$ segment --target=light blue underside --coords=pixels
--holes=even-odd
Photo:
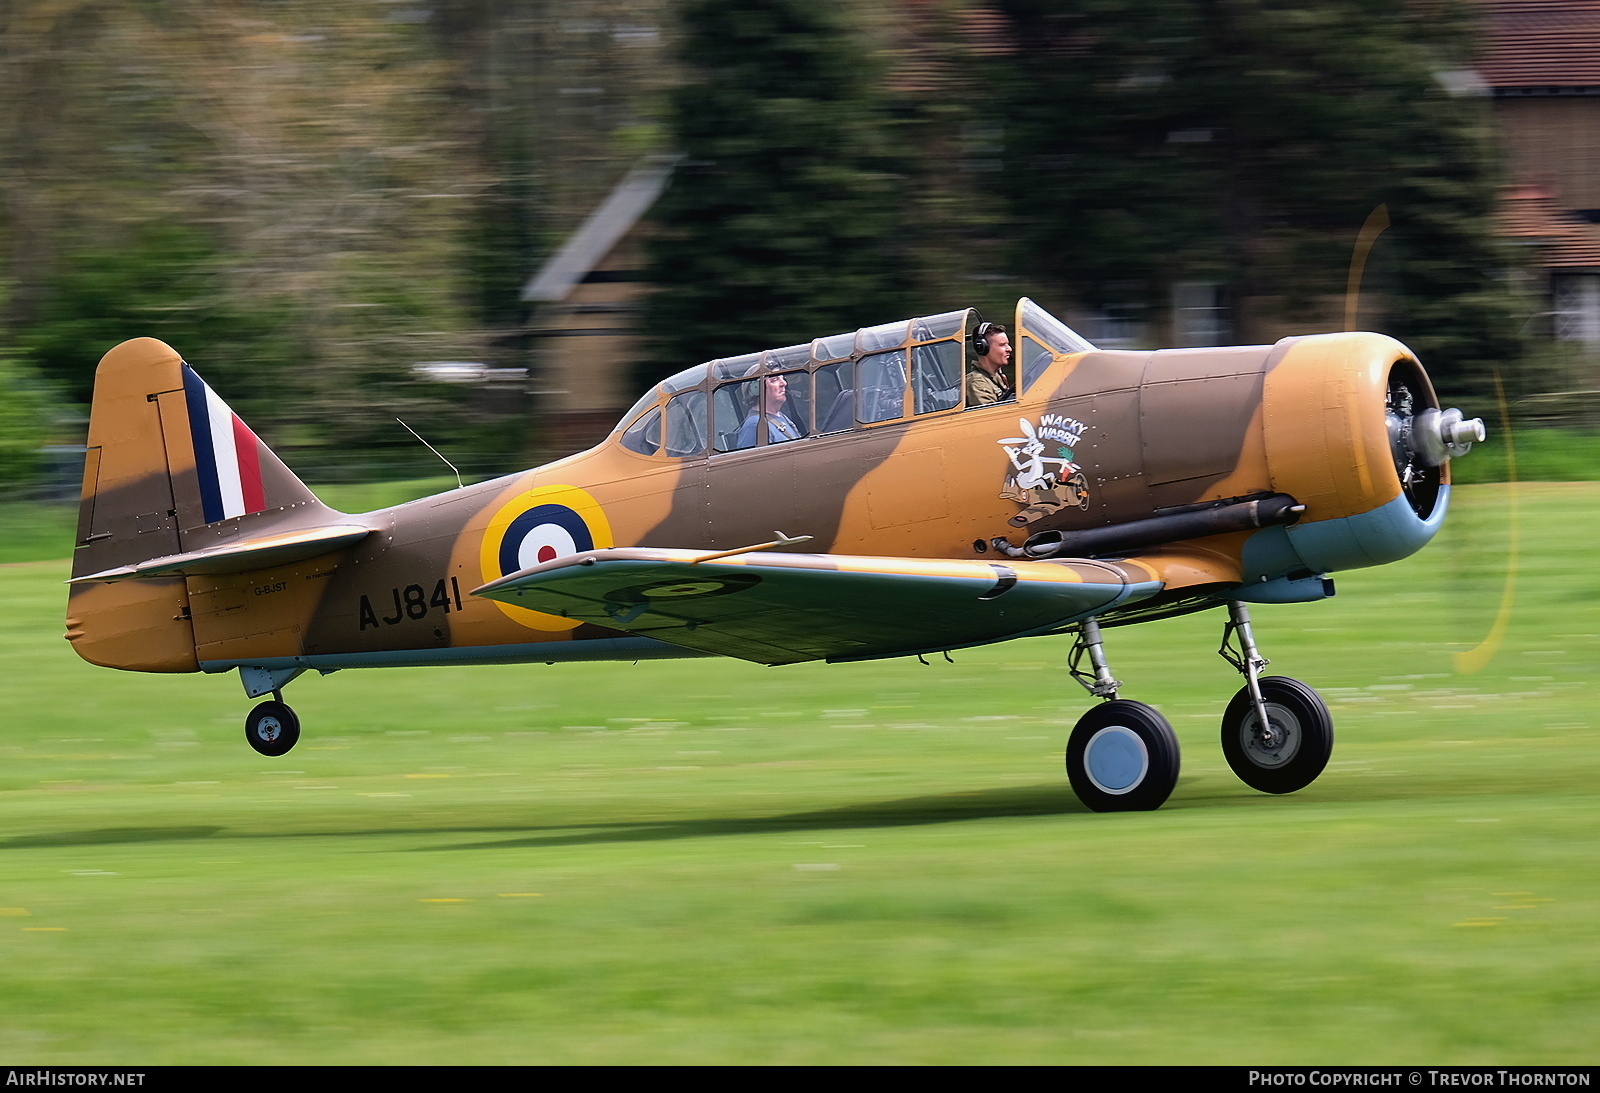
[[[1430,516],[1425,520],[1414,514],[1404,494],[1371,511],[1354,516],[1262,529],[1251,536],[1244,545],[1241,562],[1246,582],[1273,582],[1301,569],[1320,574],[1387,564],[1409,556],[1428,543],[1441,527],[1448,507],[1449,486],[1442,486]]]
[[[1232,594],[1231,598],[1250,603],[1297,603],[1312,602],[1326,598],[1329,594],[1324,587],[1324,577],[1312,576],[1298,579],[1280,578],[1244,587]]]

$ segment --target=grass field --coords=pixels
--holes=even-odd
[[[350,672],[296,682],[288,693],[306,725],[300,747],[277,761],[258,757],[242,741],[243,694],[234,678],[137,676],[87,667],[61,641],[64,562],[0,565],[0,711],[0,1060],[11,1064],[310,1063],[1595,1063],[1600,1055],[1600,729],[1593,714],[1600,661],[1600,484],[1520,486],[1522,539],[1515,611],[1502,649],[1482,674],[1456,675],[1451,657],[1490,630],[1508,544],[1506,486],[1463,487],[1445,534],[1408,563],[1340,576],[1335,600],[1255,611],[1270,670],[1312,681],[1330,701],[1339,734],[1330,770],[1305,792],[1280,798],[1248,791],[1223,764],[1216,721],[1239,680],[1216,655],[1216,613],[1108,633],[1112,665],[1132,696],[1163,708],[1186,749],[1174,797],[1154,814],[1094,815],[1075,802],[1060,768],[1065,734],[1088,701],[1061,670],[1066,641],[1036,638],[935,661],[767,669],[725,661]]]

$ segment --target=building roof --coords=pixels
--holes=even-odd
[[[894,42],[885,49],[889,67],[885,83],[896,94],[912,96],[951,90],[959,81],[960,70],[984,59],[1017,53],[1011,20],[987,0],[966,0],[954,9],[940,0],[898,0],[893,20]]]
[[[1560,205],[1548,189],[1535,185],[1522,185],[1511,188],[1503,197],[1497,216],[1499,234],[1515,243],[1537,246],[1539,250],[1539,266],[1555,270],[1600,269],[1600,228]]]
[[[1475,67],[1497,95],[1600,93],[1600,0],[1482,0],[1485,47]]]
[[[650,156],[643,160],[618,183],[605,200],[524,286],[521,295],[522,300],[550,302],[565,299],[575,285],[584,279],[643,217],[663,192],[680,157],[676,156]]]

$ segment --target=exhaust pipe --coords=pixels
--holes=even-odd
[[[996,551],[1011,558],[1046,559],[1062,555],[1091,557],[1218,534],[1295,523],[1306,508],[1287,494],[1273,494],[1251,500],[1210,503],[1137,521],[1078,531],[1043,531],[1032,536],[1019,548],[1001,536],[990,541]]]

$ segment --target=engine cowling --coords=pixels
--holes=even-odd
[[[1449,499],[1449,461],[1486,437],[1482,421],[1439,407],[1437,394],[1414,354],[1397,340],[1369,332],[1307,336],[1278,343],[1264,381],[1262,426],[1272,488],[1297,498],[1307,508],[1294,526],[1264,529],[1247,542],[1243,558],[1247,580],[1268,580],[1298,573],[1308,575],[1389,563],[1410,555],[1427,543],[1440,528]]]

